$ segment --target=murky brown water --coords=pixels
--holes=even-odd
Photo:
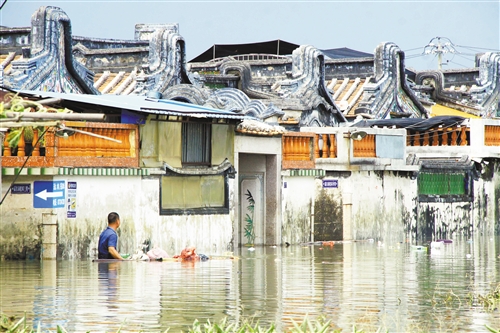
[[[486,310],[481,304],[470,305],[468,295],[486,295],[500,283],[500,238],[475,238],[473,242],[459,241],[445,245],[439,250],[420,251],[406,244],[349,243],[330,246],[301,246],[256,248],[253,252],[243,247],[238,260],[217,259],[191,264],[172,262],[128,262],[105,264],[88,261],[0,261],[0,311],[10,315],[25,316],[36,326],[40,324],[43,330],[54,330],[59,324],[69,332],[98,331],[116,332],[121,327],[121,332],[138,331],[163,331],[170,327],[170,332],[186,331],[195,320],[217,322],[226,316],[230,323],[253,319],[266,327],[275,322],[279,331],[285,331],[294,321],[301,322],[307,314],[309,319],[323,316],[345,332],[352,332],[353,326],[371,333],[381,327],[393,332],[488,332],[486,324],[500,330],[500,310]]]

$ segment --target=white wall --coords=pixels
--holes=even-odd
[[[25,246],[32,247],[41,239],[42,214],[55,214],[58,227],[58,249],[61,258],[95,258],[97,254],[97,246],[99,234],[107,225],[107,216],[109,212],[115,211],[120,215],[122,223],[119,232],[119,253],[133,253],[144,241],[149,239],[152,245],[166,250],[170,256],[177,254],[186,246],[195,246],[200,254],[220,254],[231,249],[232,241],[232,221],[233,213],[222,215],[159,216],[159,181],[157,177],[125,176],[54,176],[53,180],[77,181],[77,201],[76,218],[67,218],[66,208],[50,209],[33,209],[33,194],[9,195],[1,207],[2,229],[0,240],[1,249],[13,248]],[[17,182],[28,183],[37,180],[52,180],[52,177],[39,178],[25,177]],[[13,177],[4,177],[3,194],[6,190]],[[230,180],[230,193],[234,186]]]
[[[282,238],[283,243],[287,242],[291,244],[304,243],[312,240],[311,235],[311,212],[316,194],[316,185],[314,177],[290,177],[284,176],[282,188],[282,207],[283,215]]]
[[[395,243],[405,241],[406,233],[410,226],[415,224],[414,217],[411,212],[416,196],[416,180],[412,180],[404,175],[395,175],[392,171],[386,172],[360,171],[353,172],[347,177],[327,176],[323,178],[307,177],[283,177],[283,182],[287,184],[283,190],[283,240],[292,243],[310,242],[311,207],[319,198],[319,193],[322,189],[322,180],[338,180],[338,188],[331,188],[325,189],[329,197],[341,208],[349,199],[352,203],[352,211],[350,231],[353,240],[371,239]],[[318,216],[319,212],[315,210],[313,216]],[[344,228],[349,228],[349,225],[344,224]]]

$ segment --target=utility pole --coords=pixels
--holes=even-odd
[[[434,37],[424,48],[424,54],[437,54],[438,60],[438,69],[442,71],[442,58],[443,54],[448,53],[459,53],[455,48],[455,46],[448,38],[444,37]]]

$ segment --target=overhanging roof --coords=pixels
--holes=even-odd
[[[193,104],[171,100],[161,99],[153,99],[145,96],[129,95],[113,95],[109,94],[101,95],[94,95],[80,94],[34,91],[19,91],[20,95],[43,99],[44,98],[56,98],[61,100],[64,105],[64,102],[80,103],[90,105],[102,106],[141,113],[199,118],[214,118],[243,120],[251,117],[224,110],[220,110]]]
[[[257,54],[284,55],[290,55],[301,45],[278,39],[270,41],[252,43],[238,44],[214,44],[207,50],[190,61],[188,62],[206,62],[218,58],[230,56],[256,53]],[[320,50],[324,55],[331,59],[353,58],[368,57],[373,57],[373,54],[362,52],[344,47],[342,48],[337,48]]]
[[[278,39],[276,40],[255,43],[237,44],[215,44],[204,52],[188,62],[206,62],[213,59],[235,55],[257,53],[263,54],[286,55],[292,54],[293,50],[297,49],[300,45]]]

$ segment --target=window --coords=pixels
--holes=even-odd
[[[203,166],[211,166],[211,124],[196,122],[188,122],[182,124],[182,165]]]
[[[172,174],[162,177],[161,181],[160,214],[165,215],[200,214],[229,214],[228,193],[228,172],[222,174],[214,175],[184,175]]]
[[[450,171],[436,170],[437,171],[429,170],[420,173],[418,177],[418,186],[419,202],[449,202],[472,201],[472,179],[470,172],[457,170]]]

